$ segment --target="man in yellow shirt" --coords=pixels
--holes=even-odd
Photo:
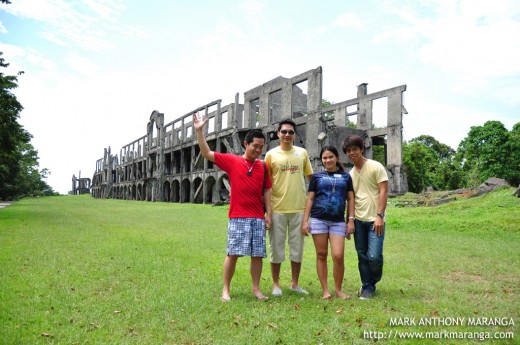
[[[346,138],[343,143],[343,151],[354,164],[350,172],[354,186],[355,200],[355,230],[354,235],[355,245],[358,257],[358,265],[362,286],[357,294],[360,299],[371,299],[376,292],[376,283],[381,280],[383,269],[383,247],[385,228],[385,213],[388,195],[388,177],[385,169],[381,163],[364,157],[364,140],[359,136],[353,135]]]
[[[296,125],[290,118],[279,122],[277,133],[280,140],[280,145],[268,151],[265,157],[272,183],[271,197],[272,205],[272,228],[269,233],[271,269],[273,282],[272,296],[281,296],[282,292],[279,283],[281,264],[285,259],[285,242],[288,234],[289,252],[289,258],[291,262],[292,281],[290,290],[302,294],[308,294],[308,292],[299,286],[299,278],[303,256],[304,238],[301,228],[306,199],[306,187],[305,176],[309,181],[313,172],[307,151],[303,148],[293,145],[296,134]]]

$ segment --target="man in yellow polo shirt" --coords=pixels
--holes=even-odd
[[[309,181],[313,172],[307,151],[303,148],[292,145],[296,136],[296,125],[290,118],[279,122],[277,133],[280,140],[280,145],[268,151],[265,157],[272,183],[271,197],[272,205],[272,228],[269,233],[271,268],[273,283],[272,296],[283,296],[279,283],[281,264],[285,259],[285,241],[288,236],[289,250],[289,257],[291,264],[292,279],[290,290],[302,294],[308,294],[308,292],[299,286],[299,278],[303,256],[304,238],[301,228],[306,199],[306,187],[305,176]]]
[[[354,164],[350,172],[355,192],[355,231],[354,235],[355,245],[358,257],[358,265],[362,286],[357,294],[360,299],[371,299],[376,292],[376,283],[381,280],[383,269],[383,247],[385,228],[385,213],[388,195],[388,177],[385,169],[381,163],[364,157],[364,140],[359,136],[353,135],[346,138],[343,143],[343,151]]]

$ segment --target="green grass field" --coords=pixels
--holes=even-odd
[[[365,344],[396,344],[404,342],[414,344],[519,343],[520,301],[520,199],[512,197],[513,188],[506,188],[476,198],[460,200],[439,207],[399,208],[391,205],[388,209],[384,275],[374,299],[366,301],[354,298],[360,284],[353,241],[348,241],[346,247],[345,291],[352,296],[351,300],[321,301],[321,290],[315,269],[315,254],[312,239],[307,237],[300,284],[312,293],[304,298],[289,291],[290,266],[287,262],[282,265],[283,297],[261,302],[255,301],[250,290],[249,258],[239,259],[232,285],[232,302],[220,302],[227,227],[227,207],[94,199],[89,196],[70,196],[24,199],[0,210],[0,344]],[[261,287],[266,294],[271,290],[269,262],[265,259]],[[473,338],[492,338],[481,341]]]

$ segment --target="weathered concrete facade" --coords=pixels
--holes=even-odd
[[[315,170],[321,169],[319,153],[323,145],[335,145],[340,151],[343,140],[348,134],[358,134],[366,138],[367,157],[372,157],[373,145],[381,145],[385,148],[386,166],[390,179],[389,192],[394,195],[405,193],[408,189],[402,166],[402,115],[404,110],[402,98],[406,85],[396,87],[371,94],[367,94],[367,84],[358,85],[358,97],[325,107],[322,106],[322,68],[318,67],[291,78],[278,77],[244,93],[244,104],[238,103],[239,95],[235,95],[235,102],[224,106],[217,100],[200,107],[169,123],[164,124],[164,114],[153,110],[148,123],[147,134],[122,147],[118,155],[112,155],[110,147],[105,150],[103,158],[97,160],[92,185],[92,195],[97,198],[114,198],[130,200],[203,203],[214,203],[227,199],[230,189],[227,174],[219,169],[201,155],[192,124],[192,115],[198,111],[210,120],[205,128],[207,141],[212,150],[225,153],[243,154],[243,142],[245,135],[250,128],[259,128],[267,135],[266,151],[278,145],[276,132],[278,121],[291,116],[297,125],[297,136],[295,145],[306,147]],[[372,129],[372,118],[373,100],[387,97],[387,127]],[[356,116],[356,129],[348,127],[350,116]],[[341,153],[343,162],[348,162],[347,157]],[[346,112],[354,106],[356,111]]]
[[[88,194],[91,193],[91,179],[89,178],[81,178],[81,171],[79,172],[79,176],[77,179],[75,175],[72,176],[72,189],[71,191],[72,195]]]

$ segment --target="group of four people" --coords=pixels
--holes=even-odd
[[[344,274],[344,238],[350,239],[353,233],[358,259],[358,266],[362,285],[358,292],[359,299],[370,299],[375,292],[376,283],[381,280],[383,264],[383,247],[388,184],[388,177],[382,164],[364,157],[364,140],[358,136],[350,136],[345,139],[342,150],[355,165],[349,173],[345,171],[337,150],[334,146],[326,146],[321,149],[320,158],[325,170],[314,173],[306,149],[294,145],[296,134],[296,125],[290,118],[279,122],[277,133],[281,144],[268,151],[263,162],[259,159],[265,146],[265,135],[258,129],[249,130],[244,139],[244,155],[225,154],[212,151],[206,141],[203,129],[208,120],[194,113],[193,122],[202,155],[228,174],[231,188],[226,256],[224,263],[224,284],[221,300],[230,301],[230,286],[238,258],[242,256],[251,256],[250,268],[253,294],[259,300],[268,300],[259,287],[263,263],[266,254],[266,229],[269,233],[270,259],[273,284],[272,296],[282,296],[283,292],[280,286],[281,263],[285,260],[285,246],[288,241],[292,277],[290,290],[302,294],[309,294],[299,283],[305,236],[312,234],[317,256],[316,263],[317,272],[322,288],[322,299],[329,299],[327,257],[330,242],[336,297],[344,299],[350,298],[342,289]]]

